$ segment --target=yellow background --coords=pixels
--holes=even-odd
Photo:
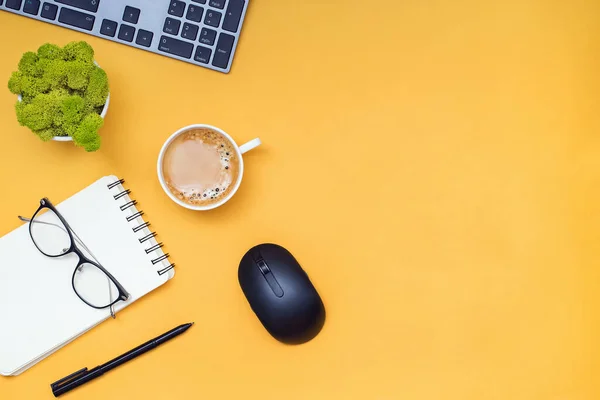
[[[62,45],[72,40],[89,40],[111,81],[111,101],[99,153],[88,154],[65,143],[43,143],[16,122],[13,107],[16,98],[5,89],[0,92],[0,168],[3,188],[0,227],[3,234],[18,226],[17,214],[31,214],[42,195],[59,202],[105,174],[123,175],[178,266],[174,280],[19,377],[0,379],[1,399],[51,399],[49,383],[81,368],[99,364],[183,322],[196,321],[196,326],[182,337],[63,397],[67,399],[229,399],[588,400],[600,398],[599,304],[600,176],[600,3],[591,0],[427,1],[251,1],[231,74],[226,75],[6,13],[0,13],[1,42],[0,81],[5,82],[22,54],[49,40]],[[219,125],[241,143],[259,135],[265,144],[247,155],[245,181],[232,202],[214,212],[194,213],[177,206],[164,195],[156,178],[155,163],[161,144],[173,131],[192,122]],[[279,344],[267,334],[248,306],[237,282],[237,264],[248,247],[267,241],[283,244],[299,259],[323,297],[329,315],[324,329],[314,341],[294,348]]]

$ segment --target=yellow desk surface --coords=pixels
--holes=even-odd
[[[111,102],[100,151],[92,155],[63,143],[43,143],[16,122],[13,110],[14,97],[4,87],[0,92],[0,167],[2,182],[0,229],[4,233],[19,225],[15,215],[32,213],[42,195],[59,202],[101,176],[113,173],[124,177],[177,264],[177,274],[171,282],[18,377],[0,379],[0,399],[51,399],[49,383],[82,367],[99,364],[183,322],[196,321],[196,326],[182,337],[63,397],[67,399],[226,399],[591,400],[600,398],[599,304],[600,176],[600,3],[593,1],[524,0],[503,2],[459,1],[278,1],[252,0],[231,74],[226,75],[6,13],[0,13],[1,44],[0,81],[5,82],[22,54],[47,41],[89,40],[111,80]],[[245,180],[234,200],[214,212],[194,213],[178,207],[163,194],[156,178],[155,163],[162,142],[175,130],[190,123],[209,123],[227,130],[241,143],[259,135],[265,145],[247,155]],[[270,338],[250,309],[237,283],[237,263],[248,248],[262,242],[277,242],[292,251],[312,278],[326,304],[329,317],[322,333],[309,344],[290,348]]]

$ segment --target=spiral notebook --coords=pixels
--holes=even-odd
[[[28,223],[0,238],[0,253],[2,260],[0,264],[0,375],[18,375],[111,316],[109,309],[98,310],[90,307],[80,300],[73,290],[71,282],[77,259],[75,255],[56,258],[46,257],[37,250],[29,234]],[[137,209],[137,201],[130,197],[130,191],[123,186],[125,181],[109,175],[99,180],[85,189],[59,204],[57,199],[50,198],[79,237],[103,266],[130,292],[130,298],[125,302],[118,302],[113,309],[117,312],[174,277],[174,264],[170,263],[148,222],[143,219],[144,212]],[[40,199],[31,199],[20,212],[34,212]]]

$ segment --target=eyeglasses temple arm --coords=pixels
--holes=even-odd
[[[77,243],[85,249],[93,258],[95,262],[99,263],[99,262],[92,252],[90,250],[83,242],[76,233],[71,228],[71,231]],[[65,228],[57,224],[52,223],[43,221],[36,221],[36,223],[40,223],[42,224],[54,226],[60,229],[64,232],[67,232]],[[23,221],[24,222],[31,222],[31,219],[20,216],[18,216],[19,220]]]

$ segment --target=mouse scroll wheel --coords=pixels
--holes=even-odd
[[[257,265],[262,274],[265,275],[271,272],[265,261],[261,259],[257,261]]]
[[[276,296],[280,298],[284,295],[284,292],[274,275],[266,263],[263,259],[258,259],[256,263],[261,273],[266,280],[271,289]]]

